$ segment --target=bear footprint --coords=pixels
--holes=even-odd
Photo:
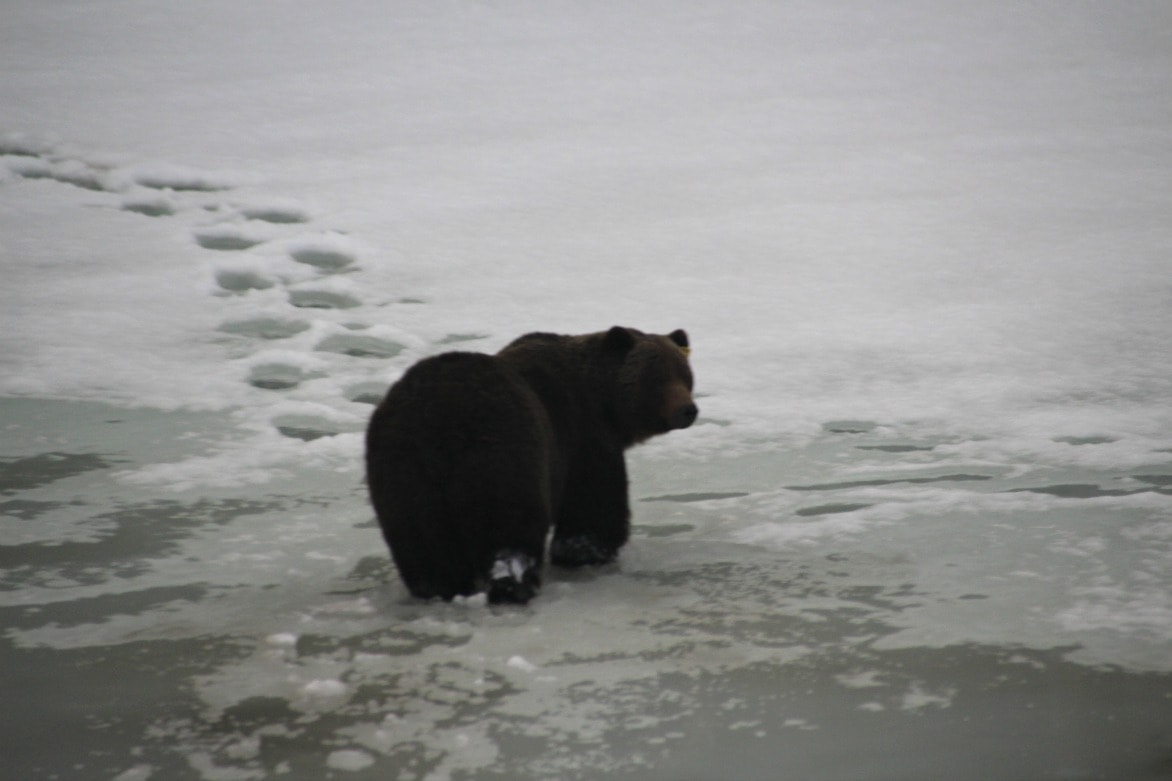
[[[320,273],[335,274],[348,270],[357,260],[357,249],[352,241],[338,234],[328,234],[318,237],[303,239],[290,243],[288,250],[290,258],[296,262],[316,268]]]
[[[141,167],[132,174],[133,182],[143,187],[158,190],[167,190],[177,192],[189,192],[206,193],[223,191],[231,189],[233,185],[226,176],[178,165],[163,164]]]
[[[262,205],[243,206],[239,208],[240,214],[247,219],[274,224],[303,224],[309,222],[310,216],[307,211],[294,205],[274,204]]]
[[[386,382],[372,381],[365,381],[347,387],[344,392],[345,398],[352,402],[377,406],[382,400],[389,386]]]
[[[392,358],[402,352],[406,346],[394,341],[374,336],[350,333],[342,333],[329,336],[319,342],[315,349],[319,351],[338,353],[353,357],[366,358]]]
[[[8,163],[8,168],[17,175],[26,179],[46,179],[88,190],[100,192],[109,189],[106,182],[107,172],[79,160],[69,159],[55,159],[38,156],[22,156]]]
[[[273,420],[273,424],[282,436],[307,442],[311,442],[322,438],[335,436],[351,429],[326,418],[313,415],[301,414],[290,414],[279,416]]]
[[[291,305],[298,308],[325,309],[348,309],[360,306],[361,302],[356,298],[345,293],[326,290],[290,290],[288,300]]]
[[[222,332],[247,337],[271,340],[289,338],[310,329],[312,324],[301,320],[290,320],[267,317],[225,322],[218,328]]]
[[[121,210],[151,217],[158,217],[171,216],[177,213],[178,208],[172,198],[162,193],[152,192],[148,194],[129,196],[123,199],[121,206]]]
[[[253,367],[248,378],[249,384],[259,389],[270,390],[288,390],[296,387],[309,376],[304,370],[297,366],[280,363],[268,363]]]
[[[246,268],[223,268],[215,271],[215,279],[220,288],[229,293],[244,294],[251,290],[265,290],[275,286],[275,281],[254,269]]]
[[[247,232],[236,226],[230,225],[211,226],[194,231],[194,239],[199,246],[205,249],[219,251],[240,251],[249,249],[265,242],[267,238]]]

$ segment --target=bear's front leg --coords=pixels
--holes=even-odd
[[[614,560],[629,537],[630,515],[628,499],[628,482],[622,450],[598,448],[587,454],[583,454],[570,465],[550,547],[550,560],[556,565],[568,567],[605,564]]]

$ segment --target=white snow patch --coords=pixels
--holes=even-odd
[[[917,682],[911,686],[901,699],[900,708],[906,711],[916,711],[931,707],[938,708],[949,708],[957,692],[952,688],[946,688],[936,691],[930,691]]]
[[[529,673],[535,672],[539,669],[537,665],[530,662],[520,655],[513,655],[508,659],[506,663],[508,667]]]
[[[123,170],[123,176],[138,185],[160,190],[181,191],[223,191],[247,183],[253,178],[237,170],[210,171],[172,162],[153,162],[133,165]]]
[[[854,689],[859,689],[879,687],[886,685],[881,679],[883,672],[876,670],[871,670],[848,674],[835,675],[835,680],[841,685],[847,688]]]
[[[346,684],[341,681],[334,679],[314,679],[303,685],[301,689],[302,693],[308,697],[318,699],[337,698],[345,695],[348,690]]]
[[[374,764],[375,760],[373,756],[365,751],[357,749],[342,749],[333,751],[327,756],[326,764],[330,769],[354,772],[367,768]]]

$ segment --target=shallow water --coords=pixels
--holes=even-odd
[[[1167,621],[1172,533],[1168,518],[1172,464],[1164,452],[1129,470],[1014,470],[1005,465],[966,462],[920,432],[914,441],[895,438],[872,424],[831,422],[808,444],[708,461],[668,461],[659,453],[632,457],[635,536],[617,565],[586,572],[549,571],[541,596],[526,608],[488,608],[481,598],[450,604],[414,602],[398,582],[369,511],[357,467],[328,473],[305,470],[263,488],[160,492],[128,479],[143,466],[215,450],[233,430],[220,416],[27,399],[0,400],[5,433],[0,475],[4,515],[1,672],[8,701],[2,733],[4,764],[19,778],[612,778],[705,779],[1166,778],[1172,770],[1172,671]]]

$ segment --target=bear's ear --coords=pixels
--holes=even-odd
[[[669,334],[668,338],[680,348],[686,350],[689,346],[688,336],[683,329],[677,329]]]
[[[631,349],[635,343],[635,337],[630,330],[620,326],[613,326],[607,333],[604,339],[604,345],[606,349],[621,352],[625,352]]]

